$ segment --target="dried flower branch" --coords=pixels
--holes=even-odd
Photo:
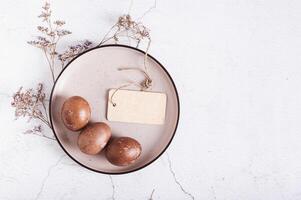
[[[37,27],[38,31],[43,35],[37,37],[36,40],[30,41],[28,43],[38,48],[42,49],[43,52],[47,60],[51,73],[53,81],[54,83],[55,81],[55,59],[56,61],[58,55],[57,50],[57,45],[62,37],[63,37],[72,33],[71,32],[62,28],[65,24],[65,22],[61,20],[56,20],[52,22],[52,12],[50,8],[50,4],[46,1],[44,6],[42,8],[42,12],[38,17],[42,19],[42,22],[44,22],[46,26],[39,26]]]
[[[137,42],[137,46],[135,47],[138,47],[140,43],[143,39],[147,39],[150,43],[151,39],[150,36],[149,29],[144,26],[141,22],[137,22],[133,20],[129,14],[121,16],[120,16],[118,20],[110,29],[106,34],[99,44],[98,46],[100,46],[111,40],[115,41],[115,43],[119,43],[118,42],[121,37],[127,37],[136,41]]]
[[[42,137],[53,140],[57,140],[53,137],[51,137],[46,135],[42,132],[43,130],[42,131],[42,126],[40,125],[36,126],[32,127],[34,128],[28,130],[23,133],[26,134],[32,134]]]
[[[15,109],[15,115],[16,119],[21,118],[19,117],[27,118],[29,123],[32,119],[40,120],[39,121],[43,123],[50,128],[51,128],[51,126],[48,115],[45,103],[45,96],[43,84],[39,83],[36,89],[32,89],[23,90],[23,87],[19,87],[21,88],[13,95],[13,100],[11,104]],[[25,132],[25,133],[29,133],[36,134],[43,132],[42,131],[41,125],[37,126],[36,126],[32,129]],[[38,135],[42,136],[41,134]]]
[[[87,40],[86,40],[83,42],[73,46],[69,46],[69,47],[66,51],[61,54],[58,55],[58,59],[61,61],[62,67],[63,69],[64,67],[66,62],[68,62],[73,58],[79,54],[91,48],[93,43],[91,41]]]
[[[30,44],[42,50],[44,54],[51,72],[53,82],[55,82],[55,65],[56,61],[60,61],[63,69],[65,63],[80,53],[92,47],[92,42],[87,40],[79,44],[74,46],[70,46],[64,53],[60,54],[57,51],[57,46],[62,38],[67,35],[71,34],[71,32],[62,28],[65,24],[65,21],[59,20],[52,21],[52,12],[50,8],[50,4],[46,1],[42,9],[42,13],[38,17],[42,19],[42,22],[44,22],[44,26],[37,26],[37,30],[41,33],[41,36],[37,36],[35,40],[27,42]],[[23,117],[28,118],[28,122],[34,119],[38,120],[46,125],[50,128],[52,128],[49,119],[48,111],[46,109],[45,98],[46,96],[43,89],[44,89],[43,84],[39,83],[36,90],[32,89],[24,90],[22,86],[13,96],[13,100],[11,104],[15,109],[15,115],[16,119]],[[33,134],[44,137],[50,139],[55,139],[42,133],[42,126],[38,125],[29,130],[24,133],[29,134]]]

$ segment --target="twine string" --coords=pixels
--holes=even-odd
[[[116,107],[117,104],[113,101],[113,98],[117,92],[118,91],[123,88],[130,87],[128,86],[134,85],[138,87],[140,87],[140,85],[133,82],[130,82],[130,83],[122,85],[123,86],[120,86],[116,89],[115,90],[112,94],[109,100],[110,102],[113,106],[114,107]]]
[[[137,71],[141,72],[144,76],[144,80],[140,83],[132,82],[119,86],[112,94],[109,99],[109,100],[112,104],[115,107],[117,104],[113,100],[114,95],[121,89],[124,88],[126,88],[133,85],[139,87],[141,91],[145,91],[149,89],[151,89],[153,81],[151,78],[151,77],[148,72],[148,66],[147,68],[148,63],[147,62],[148,56],[148,52],[150,45],[151,41],[149,38],[149,40],[146,51],[144,55],[144,69],[133,67],[128,67],[120,68],[117,70],[122,71],[131,71],[129,70]]]

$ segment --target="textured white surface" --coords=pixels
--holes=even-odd
[[[0,10],[0,39],[1,43],[0,56],[0,117],[1,128],[0,141],[0,199],[108,199],[131,200],[149,199],[153,190],[153,199],[245,199],[271,199],[275,200],[284,199],[296,200],[301,198],[301,137],[300,133],[301,95],[300,91],[301,79],[300,57],[301,45],[301,2],[296,0],[213,0],[209,1],[183,0],[158,0],[157,7],[144,17],[144,23],[152,29],[153,44],[150,53],[164,64],[174,78],[180,94],[181,106],[181,119],[175,139],[166,153],[153,164],[142,170],[131,174],[111,177],[89,171],[79,166],[67,157],[56,142],[35,136],[21,134],[30,125],[23,121],[14,121],[13,109],[9,107],[12,93],[20,86],[33,87],[42,80],[50,88],[51,78],[44,59],[38,50],[26,44],[36,34],[35,27],[40,21],[35,17],[39,14],[42,1],[2,0]],[[67,27],[74,32],[63,44],[67,45],[75,41],[87,38],[95,41],[99,41],[117,17],[128,10],[129,1],[120,0],[52,0],[52,6],[55,15],[67,21]],[[132,12],[133,16],[138,17],[154,4],[151,0],[135,0]]]

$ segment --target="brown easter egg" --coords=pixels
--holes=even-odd
[[[101,122],[97,122],[97,123],[88,124],[87,127],[84,128],[80,134],[78,138],[78,145],[81,151],[84,153],[92,155],[98,154],[106,145],[109,140],[111,136],[111,128],[105,123]]]
[[[90,119],[91,115],[91,110],[89,105],[87,101],[83,98],[79,96],[74,96],[69,98],[65,101],[61,110],[61,117],[65,126],[70,130],[73,131],[77,131],[81,129],[87,125]]]
[[[109,162],[115,165],[120,166],[125,166],[129,165],[133,163],[138,159],[141,154],[142,149],[140,143],[134,139],[129,137],[119,137],[121,138],[117,138],[110,142],[106,148],[106,156]]]

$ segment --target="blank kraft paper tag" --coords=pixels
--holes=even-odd
[[[113,96],[112,101],[116,104],[114,107],[110,99],[115,90],[115,89],[109,90],[108,100],[107,117],[108,121],[128,122],[131,123],[154,124],[164,124],[165,118],[166,103],[167,97],[166,99],[166,94],[162,93],[150,92],[139,91],[127,90],[118,90]]]

